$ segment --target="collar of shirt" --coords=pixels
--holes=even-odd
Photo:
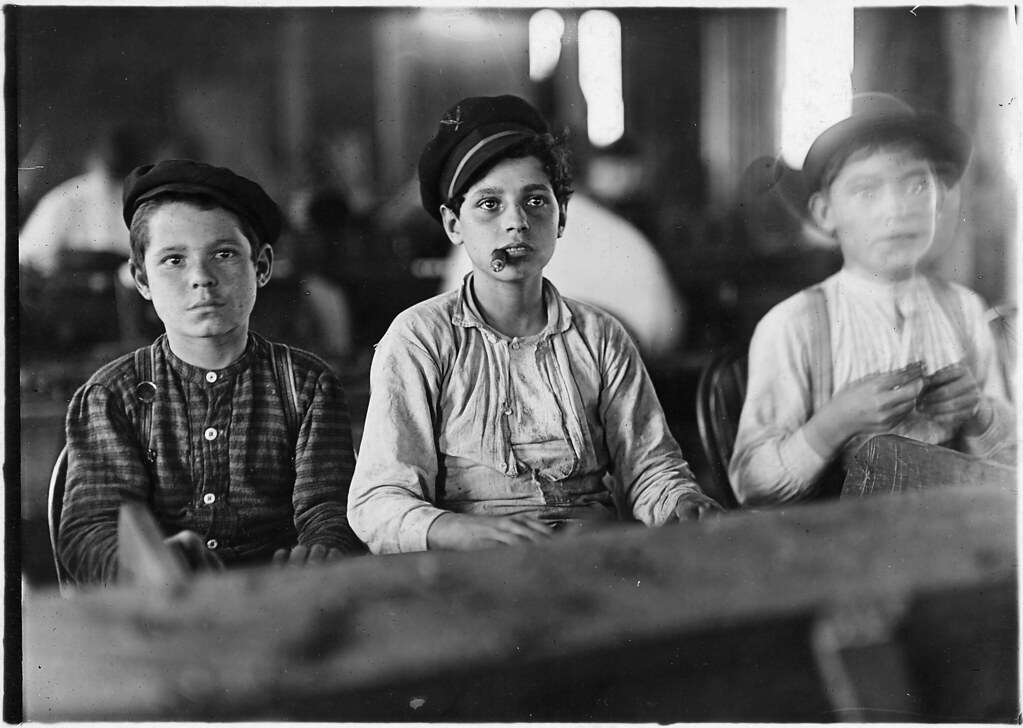
[[[843,289],[849,292],[876,300],[883,299],[891,301],[903,300],[920,294],[925,286],[925,276],[915,273],[905,281],[891,282],[884,281],[877,278],[864,276],[844,268],[836,274],[836,278]]]
[[[471,272],[463,280],[458,301],[454,307],[451,320],[454,325],[466,328],[475,327],[499,339],[508,339],[486,323],[476,307],[471,292],[472,276]],[[547,308],[547,325],[539,335],[539,341],[544,340],[555,334],[562,334],[572,326],[572,314],[557,290],[548,280],[543,279],[543,295]]]
[[[257,334],[249,332],[245,351],[239,358],[229,365],[221,369],[211,370],[192,365],[182,360],[173,353],[165,333],[157,340],[157,344],[171,368],[182,380],[203,383],[208,382],[207,375],[210,371],[215,371],[219,380],[230,380],[248,367],[255,352],[260,351],[269,344]]]

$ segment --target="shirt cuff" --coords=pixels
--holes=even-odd
[[[810,444],[806,437],[805,426],[799,428],[792,436],[783,440],[779,448],[779,459],[782,466],[796,483],[808,483],[813,481],[824,469],[828,465],[829,461],[822,457]]]
[[[435,520],[448,511],[431,506],[424,506],[411,511],[402,519],[397,541],[398,552],[405,553],[423,551],[427,551],[427,536],[430,528]]]
[[[987,429],[978,435],[965,437],[966,449],[972,454],[982,457],[986,457],[994,455],[1005,449],[1007,443],[1014,441],[1015,437],[1015,419],[1001,402],[989,398],[988,401],[992,409],[992,416],[991,421]]]

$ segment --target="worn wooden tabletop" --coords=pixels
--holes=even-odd
[[[896,622],[916,680],[945,683],[938,693],[914,695],[921,719],[994,719],[1019,704],[1015,691],[1016,495],[1002,488],[956,487],[758,512],[735,512],[712,521],[655,529],[625,526],[536,546],[471,553],[439,553],[363,558],[317,568],[241,570],[195,580],[175,594],[126,588],[79,594],[69,601],[49,592],[29,592],[24,601],[25,709],[28,720],[240,720],[244,719],[361,720],[839,720],[813,659],[812,626],[828,614],[883,610],[902,615]]]

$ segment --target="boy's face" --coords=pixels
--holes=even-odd
[[[145,277],[135,271],[135,284],[142,296],[151,300],[171,339],[219,339],[247,334],[249,318],[255,302],[257,289],[269,280],[272,258],[272,250],[266,245],[254,262],[250,244],[240,229],[234,215],[221,208],[202,210],[190,204],[175,202],[158,208],[149,220],[149,240],[144,257]]]
[[[903,280],[909,277],[934,240],[940,195],[939,184],[929,162],[908,151],[881,149],[862,157],[853,156],[844,165],[828,189],[817,193],[811,199],[811,210],[818,225],[839,240],[846,268],[891,282]]]
[[[452,243],[465,246],[476,275],[506,281],[523,280],[540,274],[553,255],[557,238],[561,236],[564,211],[556,198],[550,181],[539,159],[533,156],[502,160],[467,191],[458,216],[445,207],[442,211],[445,229]],[[490,267],[492,252],[501,248],[509,255],[503,271],[495,272]]]

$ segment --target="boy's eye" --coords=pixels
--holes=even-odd
[[[498,201],[494,198],[484,198],[477,203],[477,207],[486,210],[495,210],[498,206]]]
[[[165,265],[172,266],[179,265],[182,261],[182,256],[178,255],[168,255],[161,259],[161,263]]]
[[[907,187],[908,192],[912,194],[920,194],[924,192],[928,187],[927,183],[923,180],[913,180],[915,181],[910,181]]]
[[[228,259],[234,257],[237,253],[233,250],[225,249],[216,252],[215,257],[219,259]]]
[[[527,200],[527,204],[531,206],[538,207],[546,206],[549,202],[545,196],[541,195],[531,195]]]

